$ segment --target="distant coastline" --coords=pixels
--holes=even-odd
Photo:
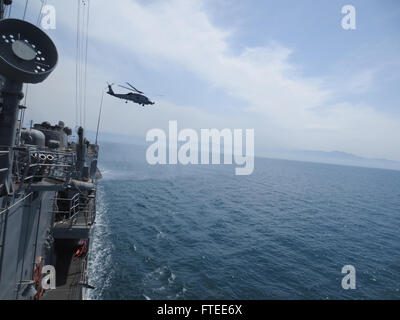
[[[350,166],[394,170],[400,171],[400,161],[381,159],[365,158],[349,153],[338,151],[330,151],[332,152],[313,150],[271,150],[264,152],[257,152],[257,146],[256,149],[256,157],[277,159],[329,164]],[[137,136],[131,136],[113,133],[101,132],[99,136],[99,141],[126,144],[130,144],[138,146],[146,146],[145,139]],[[90,140],[95,138],[95,132],[89,131],[86,133]]]
[[[265,157],[278,159],[282,159],[299,161],[319,163],[351,166],[373,168],[395,170],[400,170],[400,162],[391,160],[383,159],[364,158],[348,153],[337,151],[328,152],[322,151],[312,151],[300,150],[298,151],[277,151],[266,153]]]

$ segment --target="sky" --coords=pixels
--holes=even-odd
[[[362,157],[400,160],[400,93],[398,89],[400,81],[400,2],[395,0],[283,0],[279,1],[201,0],[118,0],[114,1],[96,0],[91,2],[88,55],[87,110],[86,128],[95,131],[101,97],[107,81],[119,84],[129,81],[157,102],[155,106],[144,108],[105,96],[100,130],[145,138],[147,131],[153,128],[167,129],[169,120],[177,120],[179,128],[255,129],[256,155],[268,154],[268,150],[312,150],[348,152]],[[75,107],[76,31],[77,1],[48,0],[56,9],[56,29],[46,31],[57,45],[60,57],[58,67],[43,84],[29,86],[27,100],[28,108],[26,119],[59,121],[63,120],[72,127],[76,126]],[[353,5],[356,10],[356,30],[344,30],[340,22],[344,16],[341,12],[344,5]],[[29,0],[26,19],[35,24],[40,8],[40,0]],[[26,1],[20,0],[13,5],[11,17],[22,18]],[[124,90],[115,86],[115,91]]]

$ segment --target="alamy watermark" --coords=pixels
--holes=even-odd
[[[225,129],[221,130],[215,129],[200,129],[200,140],[198,133],[192,129],[185,129],[178,131],[178,125],[177,121],[169,121],[168,140],[165,131],[161,129],[152,129],[147,133],[146,142],[153,142],[147,150],[146,155],[147,162],[152,165],[161,164],[175,165],[179,163],[185,165],[191,164],[196,165],[200,164],[205,165],[220,165],[223,156],[223,164],[231,164],[235,163],[238,167],[234,170],[236,175],[251,175],[254,170],[254,129],[246,129],[244,138],[242,129]],[[246,142],[243,146],[243,138]]]
[[[341,25],[344,30],[356,30],[356,8],[352,5],[346,5],[342,7],[341,12],[344,16],[341,21]],[[56,8],[52,5],[44,5],[41,12],[43,16],[41,20],[41,27],[46,30],[52,29],[56,29]]]
[[[44,5],[41,11],[42,16],[43,14],[41,21],[41,27],[46,30],[55,29],[56,29],[56,10],[54,6],[52,5]]]
[[[356,289],[356,270],[354,266],[350,265],[345,265],[342,269],[342,274],[346,274],[343,278],[341,284],[343,289],[348,290],[348,289],[352,289],[352,290]]]
[[[347,5],[343,6],[341,11],[345,16],[342,18],[341,25],[344,30],[355,30],[356,28],[356,10],[354,6],[350,5]]]
[[[47,30],[56,29],[57,27],[57,18],[56,9],[53,5],[48,4],[44,6],[43,7],[41,11],[42,17],[40,21],[40,25],[43,29]]]
[[[42,277],[41,285],[44,290],[55,290],[56,288],[56,271],[54,266],[50,265],[44,265],[42,269],[42,274],[44,274],[43,279]]]

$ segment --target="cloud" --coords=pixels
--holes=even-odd
[[[374,79],[377,72],[376,70],[372,69],[367,69],[369,70],[365,70],[358,74],[354,75],[351,79],[347,84],[347,90],[353,93],[355,92],[358,93],[364,93],[368,91],[373,89],[374,83]]]
[[[125,75],[117,74],[114,67],[121,60],[130,59],[144,63],[150,72],[158,65],[169,64],[181,68],[202,79],[207,85],[221,89],[226,94],[240,101],[240,107],[231,114],[222,115],[216,111],[223,106],[205,106],[201,108],[180,105],[171,101],[157,101],[157,109],[147,112],[130,106],[124,109],[119,101],[107,100],[108,110],[105,115],[108,120],[105,128],[110,131],[144,135],[145,131],[152,127],[165,127],[169,120],[181,119],[181,126],[197,128],[218,127],[255,128],[258,148],[278,147],[302,149],[339,150],[372,157],[384,157],[400,160],[400,153],[396,137],[400,136],[399,119],[395,119],[364,103],[356,104],[340,100],[337,83],[328,84],[324,78],[310,78],[302,75],[299,68],[291,62],[292,49],[274,40],[262,47],[248,47],[238,54],[233,53],[229,44],[230,37],[234,31],[222,29],[211,22],[201,0],[170,0],[145,3],[126,0],[119,0],[117,5],[109,5],[108,1],[92,1],[91,40],[92,48],[96,48],[96,65],[90,65],[90,83],[88,95],[91,103],[95,103],[90,110],[95,112],[99,98],[99,87],[104,87],[104,82],[112,77],[119,78]],[[54,76],[52,90],[72,103],[74,62],[72,57],[61,66],[63,71]],[[374,70],[370,69],[352,77],[348,83],[348,89],[363,93],[374,85]],[[61,15],[61,24],[74,34],[75,22],[69,15]],[[70,4],[57,1],[58,12],[66,12]],[[126,66],[126,76],[135,71]],[[168,74],[164,74],[165,79],[168,83]],[[190,86],[189,78],[186,86]],[[111,118],[117,123],[112,124]],[[114,114],[118,109],[119,115]],[[90,122],[94,127],[95,121]]]

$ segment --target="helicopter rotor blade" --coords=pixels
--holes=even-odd
[[[120,87],[133,92],[134,90],[131,89],[127,87],[121,85],[117,85]]]
[[[132,89],[141,94],[145,94],[143,92],[138,90],[133,86],[129,83],[127,81],[126,84],[130,86],[132,88],[134,88]]]

